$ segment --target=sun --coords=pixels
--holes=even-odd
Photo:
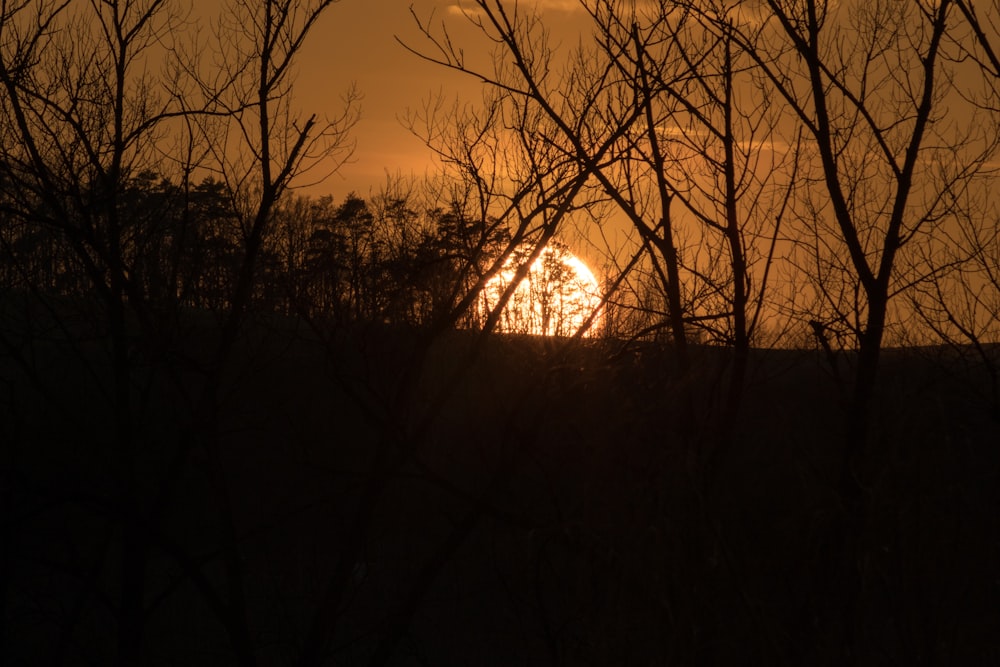
[[[554,242],[543,248],[526,275],[514,289],[497,322],[496,331],[551,336],[572,336],[593,317],[584,336],[592,336],[599,328],[601,301],[600,286],[592,271],[562,243]],[[480,309],[484,317],[493,311],[516,277],[516,270],[530,255],[531,247],[515,249],[500,272],[486,284],[480,298]]]

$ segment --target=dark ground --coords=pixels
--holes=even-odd
[[[417,333],[363,329],[322,342],[299,327],[257,322],[223,383],[216,438],[195,418],[210,327],[194,328],[166,356],[135,350],[132,417],[137,485],[133,509],[144,520],[142,650],[147,665],[236,665],[241,642],[262,666],[292,664],[301,653],[324,595],[338,601],[321,630],[329,631],[330,664],[457,665],[745,665],[863,664],[1000,665],[1000,422],[988,396],[987,375],[945,349],[889,350],[884,359],[869,451],[863,521],[850,532],[836,484],[843,445],[845,396],[820,352],[758,351],[731,447],[709,480],[698,463],[718,432],[727,351],[696,347],[695,377],[678,379],[667,348],[515,338],[492,339],[472,365],[464,358],[473,338],[455,333],[436,341],[422,358]],[[105,342],[39,328],[0,355],[0,523],[2,551],[0,664],[112,664],[119,649],[123,568],[120,451],[115,448]],[[224,619],[243,618],[249,634],[240,640]],[[440,405],[434,398],[457,370],[455,389]],[[843,536],[857,533],[855,546],[844,548]]]

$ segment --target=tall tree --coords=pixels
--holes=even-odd
[[[768,1],[753,26],[740,32],[739,45],[757,62],[789,110],[797,116],[815,153],[814,181],[823,185],[801,212],[812,219],[819,263],[814,272],[833,319],[845,323],[855,336],[859,355],[854,377],[842,477],[844,486],[857,488],[856,467],[864,455],[871,425],[871,407],[892,299],[913,277],[902,273],[900,259],[908,247],[933,234],[954,215],[956,196],[982,170],[997,144],[990,120],[964,104],[952,48],[959,36],[958,11],[953,2],[899,6],[893,3],[828,3],[812,0],[797,5]],[[956,115],[969,113],[965,122],[955,122]],[[837,283],[848,289],[835,293]],[[841,299],[854,291],[856,298]]]
[[[100,314],[96,334],[108,337],[111,374],[106,386],[113,427],[109,457],[114,484],[111,501],[115,520],[121,524],[118,648],[119,665],[139,663],[143,632],[147,538],[140,511],[138,409],[133,389],[131,313],[150,332],[152,324],[141,275],[140,232],[122,209],[129,181],[155,160],[158,136],[169,119],[180,113],[175,99],[160,95],[144,65],[159,42],[176,26],[178,18],[165,0],[114,0],[86,4],[68,1],[57,3],[3,2],[0,19],[0,82],[5,94],[0,106],[3,146],[0,158],[7,204],[12,213],[67,245],[73,258],[66,269],[83,273]]]
[[[198,75],[209,113],[203,126],[214,164],[240,220],[244,251],[219,352],[225,358],[252,297],[258,261],[277,203],[296,178],[311,172],[314,180],[321,180],[337,169],[352,151],[347,135],[357,118],[353,92],[349,92],[341,116],[321,121],[314,113],[304,117],[295,109],[293,96],[294,61],[312,27],[337,0],[269,0],[262,2],[230,0],[221,12],[216,29],[218,56],[224,67]]]
[[[644,114],[613,161],[600,171],[607,196],[616,201],[640,234],[666,295],[675,339],[692,331],[702,331],[704,339],[729,346],[733,353],[728,387],[718,419],[724,430],[735,425],[744,388],[751,344],[759,339],[760,322],[776,314],[769,289],[783,222],[790,212],[799,148],[793,136],[783,134],[781,109],[773,107],[770,92],[759,85],[759,69],[736,43],[732,27],[741,20],[738,8],[728,3],[663,3],[632,8],[601,2],[583,3],[595,26],[595,37],[605,57],[616,66],[628,94],[645,101]]]
[[[664,305],[654,325],[669,329],[680,377],[692,371],[687,339],[696,331],[706,332],[711,340],[729,345],[733,351],[728,387],[716,423],[732,426],[739,411],[751,346],[763,317],[774,314],[767,298],[781,225],[790,209],[798,147],[794,137],[781,136],[780,111],[772,108],[757,63],[743,51],[733,30],[740,12],[727,4],[645,3],[580,2],[580,10],[589,18],[592,35],[566,56],[556,59],[549,52],[544,19],[502,2],[481,0],[466,18],[496,46],[494,71],[474,68],[446,33],[431,36],[434,47],[423,56],[444,66],[476,76],[541,120],[534,131],[538,142],[589,172],[588,189],[581,193],[580,202],[608,201],[635,230],[638,247]]]
[[[738,44],[757,64],[784,105],[798,120],[813,156],[804,175],[814,186],[797,205],[812,261],[808,274],[823,307],[814,325],[819,333],[830,324],[847,330],[856,348],[837,485],[844,511],[834,550],[840,561],[839,569],[826,575],[839,584],[839,611],[822,623],[844,660],[857,650],[861,634],[859,617],[868,587],[865,569],[857,566],[867,549],[865,528],[870,518],[873,490],[885,452],[873,448],[887,441],[874,412],[881,354],[891,326],[896,297],[933,270],[909,259],[926,243],[941,242],[942,229],[961,222],[959,207],[963,192],[984,169],[997,146],[994,118],[971,105],[961,86],[961,58],[955,46],[966,38],[956,3],[946,0],[935,3],[768,1],[761,6],[739,5],[749,19],[736,34]]]
[[[182,44],[186,21],[170,0],[37,1],[0,2],[0,175],[4,257],[25,280],[26,316],[0,332],[0,341],[47,400],[82,425],[75,436],[92,447],[87,460],[108,483],[94,487],[91,519],[98,533],[108,527],[110,537],[102,544],[96,536],[79,544],[84,564],[73,611],[54,627],[53,662],[65,655],[101,594],[103,567],[117,567],[117,583],[106,591],[113,600],[118,664],[144,663],[144,639],[154,616],[148,599],[171,594],[148,568],[154,553],[167,554],[195,587],[231,639],[233,651],[244,665],[255,662],[226,486],[213,447],[220,387],[259,276],[261,254],[278,198],[313,163],[335,170],[348,147],[346,137],[354,117],[353,107],[325,124],[312,117],[297,121],[293,109],[291,67],[311,27],[334,2],[233,2],[215,37],[225,69],[200,77],[199,49]],[[217,482],[214,512],[223,518],[221,557],[227,573],[225,586],[216,586],[193,556],[166,534],[164,520],[192,463],[191,451],[203,444],[210,476]],[[35,313],[46,313],[87,383],[78,402],[95,410],[91,416],[77,414],[83,407],[63,404],[24,346],[35,344]],[[184,350],[163,311],[176,312],[181,303],[214,307],[225,319],[213,354]],[[21,262],[33,255],[14,251],[15,244],[51,239],[59,282],[36,282],[37,269]],[[177,396],[176,432],[155,430],[149,417],[162,396]],[[187,369],[206,370],[201,390],[192,392]],[[217,178],[197,186],[190,180],[197,169],[209,169]],[[52,457],[68,455],[53,442]],[[107,352],[107,363],[94,353],[94,347]]]

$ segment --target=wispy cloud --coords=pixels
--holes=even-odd
[[[523,5],[532,8],[539,13],[548,12],[558,12],[569,13],[581,11],[581,6],[579,0],[521,0]],[[449,5],[446,10],[450,14],[462,14],[466,15],[479,13],[478,9],[473,3],[466,0],[457,0]],[[515,2],[511,0],[505,4],[513,8]]]
[[[567,12],[574,12],[582,10],[579,0],[536,0],[536,3],[539,9],[544,11],[549,10]]]
[[[476,13],[476,9],[466,3],[456,2],[447,6],[446,11],[447,14],[456,15],[466,15]]]

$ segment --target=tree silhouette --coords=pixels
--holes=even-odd
[[[21,314],[4,328],[0,342],[52,410],[63,411],[62,428],[73,428],[92,478],[77,492],[52,486],[44,469],[18,483],[41,488],[39,508],[55,502],[54,521],[64,505],[84,511],[91,533],[75,542],[81,558],[54,564],[56,569],[88,564],[73,580],[72,613],[57,618],[42,631],[52,634],[43,649],[56,663],[69,654],[102,595],[112,598],[113,632],[94,632],[86,643],[112,642],[119,665],[144,663],[144,639],[156,626],[157,615],[148,600],[172,589],[151,565],[165,554],[196,587],[244,665],[255,662],[228,494],[215,448],[219,395],[255,286],[274,205],[290,182],[314,160],[342,153],[353,112],[324,125],[311,119],[293,128],[289,68],[311,26],[333,2],[235,3],[215,37],[228,71],[200,77],[197,48],[189,55],[178,39],[165,55],[160,48],[186,24],[168,0],[111,0],[98,3],[4,3],[0,11],[0,135],[0,182],[3,186],[3,252],[5,287],[18,286],[25,302],[4,304]],[[198,561],[166,528],[180,487],[189,479],[193,451],[207,457],[203,470],[214,479],[214,502],[208,511],[218,513],[227,585],[216,588]],[[211,309],[224,320],[213,353],[191,349],[190,324],[177,316],[185,307]],[[74,457],[64,444],[67,434],[56,429],[24,434],[17,451],[33,456]],[[66,358],[84,396],[76,405],[60,396],[47,358]],[[235,166],[226,141],[213,142],[234,128],[241,128],[250,162]],[[172,429],[157,430],[152,415],[163,409],[178,411]],[[44,355],[24,352],[44,335],[50,342]],[[218,175],[195,186],[190,180],[198,168]],[[167,64],[159,77],[148,64],[164,54]],[[45,562],[26,545],[23,562]]]
[[[232,0],[204,35],[181,39],[187,22],[167,0],[24,1],[0,7],[0,662],[372,664],[491,662],[517,664],[988,662],[995,652],[997,455],[997,215],[988,188],[996,143],[997,5],[779,2],[580,3],[571,18],[591,26],[574,47],[554,42],[548,9],[481,0],[459,18],[494,41],[482,104],[448,106],[435,97],[406,121],[442,161],[441,174],[425,181],[394,179],[365,196],[302,194],[350,155],[353,95],[329,123],[296,110],[292,75],[296,55],[335,2],[320,0]],[[467,73],[474,61],[449,32],[418,21],[431,39],[425,57]],[[609,250],[598,294],[577,273],[568,240]],[[906,340],[922,349],[885,349]]]
[[[477,78],[498,96],[514,101],[520,117],[533,119],[531,139],[588,174],[579,202],[611,201],[633,225],[637,245],[645,248],[683,377],[692,367],[687,331],[692,325],[733,348],[730,386],[716,420],[732,422],[739,413],[752,341],[761,320],[782,313],[821,332],[834,331],[856,350],[835,487],[845,509],[837,536],[840,559],[831,580],[844,582],[841,615],[822,623],[840,650],[852,651],[864,574],[848,563],[860,559],[872,490],[888,455],[880,418],[873,417],[882,349],[902,317],[900,295],[946,271],[952,261],[930,250],[948,243],[947,230],[966,224],[966,194],[985,182],[997,145],[995,87],[992,30],[995,12],[956,2],[908,5],[903,11],[890,3],[629,3],[580,2],[596,29],[563,58],[554,58],[543,13],[483,0],[464,12],[464,20],[496,50],[490,64],[477,68],[446,26],[434,32],[421,22],[431,41],[421,57]],[[702,457],[703,429],[713,431],[712,418],[699,416],[691,398],[677,419]],[[780,269],[797,293],[783,304],[768,286]],[[497,115],[495,124],[508,129],[507,115]],[[725,537],[713,536],[722,551]]]

